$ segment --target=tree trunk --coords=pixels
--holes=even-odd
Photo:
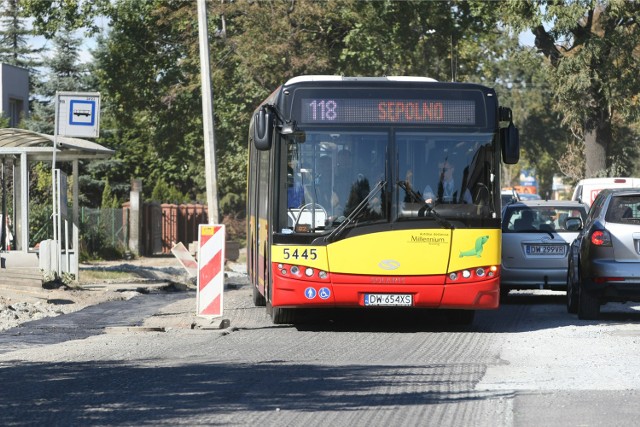
[[[585,121],[584,127],[585,149],[586,169],[585,177],[589,178],[603,175],[607,168],[607,160],[609,153],[609,148],[612,138],[612,133],[610,117],[607,109],[602,109],[598,111],[593,116]]]

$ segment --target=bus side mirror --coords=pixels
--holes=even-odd
[[[517,128],[513,124],[511,121],[508,126],[505,128],[500,129],[502,146],[502,154],[503,160],[505,164],[517,164],[519,161],[519,133]]]
[[[272,114],[268,112],[266,108],[262,107],[254,116],[253,136],[254,145],[257,150],[264,151],[270,150],[273,137],[274,123],[274,118]]]

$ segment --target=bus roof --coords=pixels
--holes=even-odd
[[[363,82],[388,82],[392,81],[409,82],[437,82],[437,80],[428,77],[410,76],[397,76],[375,77],[348,77],[336,75],[308,75],[304,76],[300,76],[292,78],[285,83],[285,87],[293,84],[307,82],[354,82],[358,81]]]

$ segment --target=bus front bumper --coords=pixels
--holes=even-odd
[[[301,280],[294,278],[285,278],[274,275],[272,301],[274,307],[302,308],[307,307],[365,307],[369,295],[411,295],[411,307],[422,308],[465,309],[496,309],[499,305],[499,289],[500,275],[486,280],[453,284],[445,283],[445,275],[429,276],[413,276],[407,277],[397,276],[379,277],[347,275],[339,275],[337,279],[325,281]]]

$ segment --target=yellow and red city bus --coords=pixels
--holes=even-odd
[[[519,155],[518,136],[509,108],[499,107],[495,90],[474,84],[444,83],[421,77],[381,77],[302,76],[293,78],[273,92],[257,109],[250,123],[247,210],[247,265],[255,305],[265,306],[274,323],[294,323],[299,308],[348,307],[394,307],[451,309],[457,322],[471,323],[476,309],[496,309],[499,304],[501,234],[500,163],[517,163]]]

